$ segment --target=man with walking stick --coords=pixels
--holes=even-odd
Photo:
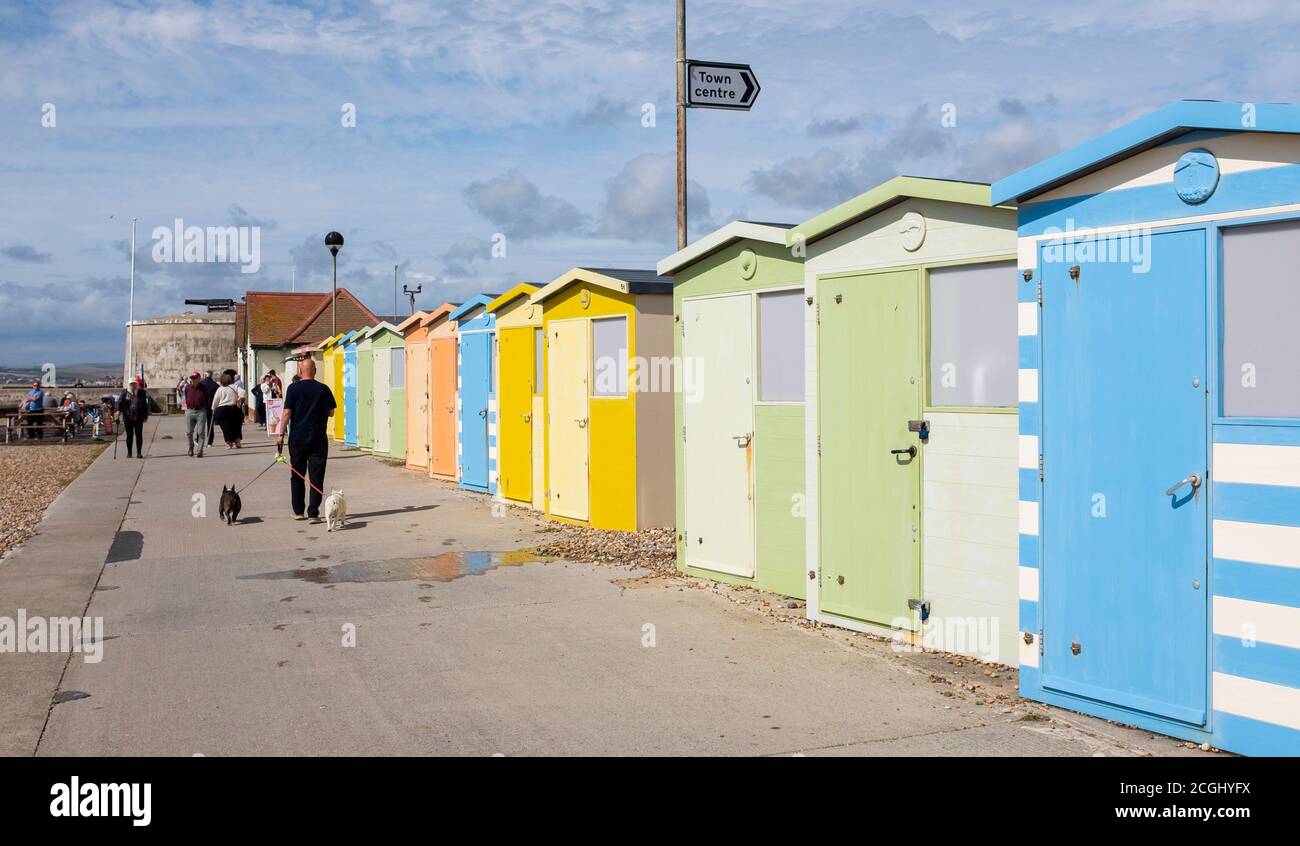
[[[336,407],[333,395],[329,388],[316,380],[316,362],[308,357],[300,364],[299,373],[302,378],[290,385],[285,394],[282,413],[277,433],[277,447],[282,447],[285,441],[285,428],[289,429],[288,443],[291,472],[291,506],[295,519],[309,519],[313,524],[322,522],[319,512],[321,502],[328,452],[327,427]],[[311,486],[310,495],[305,489],[305,479]]]

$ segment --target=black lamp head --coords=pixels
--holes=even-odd
[[[324,243],[333,255],[337,254],[344,244],[344,239],[340,232],[332,231],[325,236]]]

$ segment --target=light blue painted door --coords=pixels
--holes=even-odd
[[[358,442],[357,366],[357,352],[355,347],[345,347],[344,354],[343,379],[344,389],[344,443],[348,446],[356,446]]]
[[[487,492],[489,480],[488,455],[488,417],[491,380],[491,346],[492,334],[488,332],[464,333],[460,338],[460,444],[461,486]]]
[[[1044,467],[1042,514],[1042,681],[1046,687],[1194,725],[1205,724],[1207,695],[1207,522],[1206,261],[1204,232],[1197,230],[1147,235],[1150,264],[1085,260],[1085,254],[1050,258],[1052,247],[1042,247],[1039,266],[1043,287],[1041,396]],[[1080,266],[1079,279],[1070,279],[1070,266]],[[1196,475],[1201,484],[1178,483]]]

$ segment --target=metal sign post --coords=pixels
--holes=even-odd
[[[753,105],[761,88],[750,65],[718,62],[687,61],[685,47],[685,0],[677,0],[676,41],[677,98],[676,106],[677,249],[683,249],[687,243],[687,177],[686,108],[709,108],[748,111]]]

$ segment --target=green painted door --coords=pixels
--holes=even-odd
[[[908,421],[922,417],[923,372],[917,271],[895,271],[835,278],[819,281],[818,385],[820,441],[820,607],[823,612],[887,626],[913,627],[907,600],[920,596],[921,442],[908,428]],[[916,446],[916,455],[892,452]]]

